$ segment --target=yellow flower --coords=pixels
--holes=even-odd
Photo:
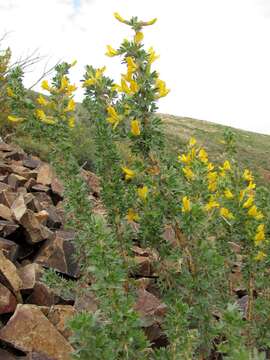
[[[253,258],[257,261],[261,261],[264,260],[265,256],[266,257],[268,256],[262,251],[258,251],[257,255]]]
[[[140,218],[137,212],[134,211],[134,209],[130,209],[132,208],[128,209],[128,214],[127,212],[126,219],[129,221],[138,221]]]
[[[90,78],[84,81],[82,86],[85,87],[94,85],[96,83],[96,79],[94,78]]]
[[[186,166],[182,168],[182,170],[185,176],[188,180],[192,180],[194,177],[195,176],[193,172],[189,167]]]
[[[178,160],[182,162],[187,164],[190,163],[191,160],[189,155],[188,155],[182,154],[184,155],[179,155],[178,158]]]
[[[145,25],[153,25],[157,20],[157,18],[155,18],[147,22],[145,22]]]
[[[74,128],[75,126],[75,117],[70,117],[68,121],[68,125],[70,128]]]
[[[117,128],[116,127],[119,123],[121,119],[120,115],[118,114],[117,113],[115,109],[113,108],[115,107],[110,106],[108,108],[107,106],[107,111],[110,116],[107,119],[107,121],[113,125],[113,129]]]
[[[131,133],[135,136],[139,136],[141,132],[140,129],[140,124],[138,120],[132,120],[131,123]]]
[[[14,97],[15,95],[13,91],[10,87],[7,87],[6,91],[8,96],[10,97]]]
[[[207,174],[208,182],[208,190],[212,192],[216,191],[217,187],[217,180],[218,176],[217,172],[210,172]]]
[[[263,224],[259,224],[257,228],[257,232],[254,238],[255,242],[256,247],[257,246],[260,245],[261,242],[265,240],[265,225]]]
[[[159,95],[158,93],[158,98],[163,97],[164,97],[168,94],[170,90],[166,88],[166,83],[163,81],[159,79],[157,79],[156,82],[156,87],[158,91]]]
[[[132,93],[131,89],[129,88],[127,83],[123,77],[122,76],[121,83],[121,88],[120,86],[121,91],[129,95],[130,94]]]
[[[114,16],[116,19],[122,23],[126,23],[126,21],[123,17],[122,18],[118,12],[114,12]]]
[[[51,88],[50,87],[47,80],[43,80],[41,84],[41,87],[45,90],[51,91],[50,90]]]
[[[39,109],[37,109],[36,112],[37,117],[41,120],[43,120],[47,117],[46,116],[43,110]]]
[[[202,162],[206,164],[208,163],[208,155],[206,151],[202,148],[203,149],[200,149],[198,156],[201,161]]]
[[[243,208],[250,208],[252,205],[254,201],[254,197],[252,196],[250,196],[245,202],[243,205]]]
[[[134,41],[137,45],[138,44],[143,40],[144,36],[144,34],[140,31],[136,32],[136,33],[134,37]]]
[[[71,95],[73,91],[74,92],[77,88],[75,84],[72,85],[68,85],[66,89],[66,93],[67,95]]]
[[[247,188],[248,190],[252,190],[256,188],[256,184],[254,183],[252,182],[254,181],[250,181],[248,187]]]
[[[65,110],[67,112],[74,111],[76,106],[76,104],[74,100],[75,99],[70,99],[67,106]]]
[[[135,80],[130,80],[130,90],[134,93],[138,92],[139,90],[139,86]]]
[[[148,51],[149,57],[149,63],[151,64],[160,57],[157,55],[156,54],[153,48],[154,47],[150,47]]]
[[[209,163],[207,167],[207,170],[210,171],[214,170],[214,165],[211,163]]]
[[[69,81],[67,77],[65,76],[64,75],[61,79],[61,86],[59,90],[62,91],[66,90],[67,86],[68,88],[69,82]]]
[[[37,97],[37,102],[41,105],[45,106],[49,103],[48,102],[42,95],[39,95],[38,99]]]
[[[101,78],[101,77],[106,70],[106,69],[105,65],[104,67],[100,68],[97,69],[95,75],[95,79],[97,79]]]
[[[246,191],[245,189],[243,190],[241,190],[239,196],[239,201],[241,202],[243,199],[245,195]]]
[[[260,220],[264,218],[264,216],[260,210],[259,212],[256,206],[257,205],[254,205],[249,209],[248,214],[249,216],[253,217],[257,220]]]
[[[182,212],[190,212],[191,210],[191,206],[190,199],[186,196],[184,196],[182,200]]]
[[[234,196],[232,192],[228,189],[226,189],[225,188],[224,195],[227,199],[232,199]]]
[[[197,141],[194,137],[191,137],[189,141],[189,145],[190,147],[194,147],[196,145]]]
[[[227,208],[223,207],[220,209],[220,215],[225,218],[228,219],[233,219],[234,217],[234,216]]]
[[[123,171],[125,176],[125,180],[131,180],[136,175],[134,171],[126,167],[122,167],[122,171]]]
[[[223,166],[221,167],[219,167],[221,171],[221,175],[220,173],[221,176],[225,176],[225,172],[228,171],[232,170],[231,169],[231,166],[229,161],[227,159],[223,164]]]
[[[206,211],[209,211],[213,209],[214,208],[219,208],[220,206],[220,205],[217,201],[213,200],[211,200],[207,203],[209,204],[206,204],[204,208],[205,208]]]
[[[23,117],[19,117],[10,115],[9,114],[8,119],[10,122],[20,122],[24,121],[24,118]]]
[[[114,56],[118,55],[118,51],[113,48],[111,47],[113,46],[107,45],[107,52],[104,54],[110,57],[114,57]]]
[[[131,56],[129,56],[125,58],[126,64],[127,62],[128,73],[132,74],[136,71],[138,67]]]
[[[143,200],[146,200],[148,193],[148,187],[144,185],[144,186],[138,188],[138,190],[137,190],[139,198]]]
[[[244,180],[249,181],[247,182],[251,182],[255,179],[254,178],[251,171],[247,169],[245,169],[243,175]]]

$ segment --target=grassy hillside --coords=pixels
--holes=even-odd
[[[160,114],[165,124],[165,130],[168,140],[168,146],[171,151],[175,151],[192,136],[196,138],[200,144],[206,147],[209,151],[213,161],[215,156],[218,158],[223,146],[221,142],[224,130],[229,127],[205,121],[195,119],[164,114]],[[230,128],[236,134],[237,154],[237,158],[244,167],[248,167],[257,171],[262,178],[270,182],[270,135],[266,135]]]

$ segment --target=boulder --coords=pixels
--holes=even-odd
[[[51,307],[47,316],[47,317],[60,333],[67,339],[71,336],[72,336],[72,332],[71,331],[67,326],[67,322],[73,318],[76,313],[76,311],[73,306],[69,305],[56,305]]]
[[[0,339],[5,342],[13,346],[13,347],[26,353],[34,352],[43,354],[46,356],[55,360],[71,360],[71,354],[74,350],[67,341],[57,330],[37,306],[19,304],[17,307],[15,312],[6,325],[0,331]]]
[[[75,250],[73,242],[75,235],[74,231],[56,231],[51,239],[47,240],[40,249],[34,261],[48,268],[51,268],[75,278],[79,277],[79,264],[75,261],[74,256]]]
[[[12,213],[10,209],[6,206],[2,204],[0,204],[0,218],[1,218],[8,221],[12,221]]]
[[[15,297],[9,289],[0,283],[0,314],[11,313],[15,311],[17,303],[17,301]]]
[[[14,261],[16,257],[16,255],[18,251],[18,245],[14,242],[0,237],[0,251],[3,251],[4,254],[9,260]]]
[[[52,237],[52,232],[46,227],[41,224],[40,223],[37,219],[34,212],[28,209],[20,219],[20,223],[24,228],[26,232],[27,236],[26,240],[31,244],[34,244]]]
[[[4,251],[0,251],[0,279],[2,283],[12,291],[12,292],[16,297],[19,303],[20,302],[22,301],[20,293],[20,290],[22,286],[22,282],[21,278],[20,278],[16,267],[10,260],[6,258],[3,252]]]
[[[43,185],[51,185],[52,181],[54,176],[52,168],[49,164],[43,163],[38,170],[37,178],[37,182]]]

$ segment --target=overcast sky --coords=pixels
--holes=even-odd
[[[145,21],[157,16],[159,22],[145,30],[145,42],[147,47],[153,46],[160,55],[160,59],[155,63],[161,79],[165,80],[172,92],[160,101],[161,112],[207,120],[244,129],[270,134],[270,0],[111,0],[0,0],[0,35],[5,31],[12,31],[4,45],[10,45],[16,57],[38,48],[40,53],[49,57],[51,64],[60,59],[71,61],[77,58],[78,64],[73,71],[73,80],[79,83],[87,63],[96,66],[107,66],[107,74],[118,81],[121,71],[118,58],[107,58],[104,54],[107,43],[117,48],[123,38],[132,36],[128,27],[116,21],[112,16],[115,10],[128,19],[135,14]],[[30,85],[37,79],[43,65],[26,74],[25,85]],[[81,99],[82,93],[78,92],[77,100]]]

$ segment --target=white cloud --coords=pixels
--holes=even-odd
[[[84,65],[88,63],[97,66],[107,65],[108,74],[118,80],[120,71],[117,59],[109,59],[104,56],[106,43],[117,47],[123,38],[131,35],[128,28],[114,20],[112,14],[115,10],[125,17],[136,15],[144,19],[158,18],[156,25],[145,30],[145,39],[147,46],[153,45],[162,57],[157,64],[161,76],[171,89],[171,93],[161,101],[160,108],[162,112],[208,120],[241,128],[270,134],[270,108],[268,98],[270,83],[270,60],[269,39],[270,23],[267,14],[270,9],[265,0],[146,0],[120,0],[116,1],[106,0],[82,0],[80,9],[74,9],[73,0],[10,0],[11,7],[1,8],[8,1],[0,0],[1,15],[0,33],[6,30],[15,30],[9,37],[9,42],[16,55],[38,48],[42,54],[51,55],[51,63],[61,58],[70,61],[77,57],[78,61],[77,70],[74,70],[74,80],[79,81],[82,77]],[[35,71],[26,76],[26,84],[30,84],[39,74]]]

